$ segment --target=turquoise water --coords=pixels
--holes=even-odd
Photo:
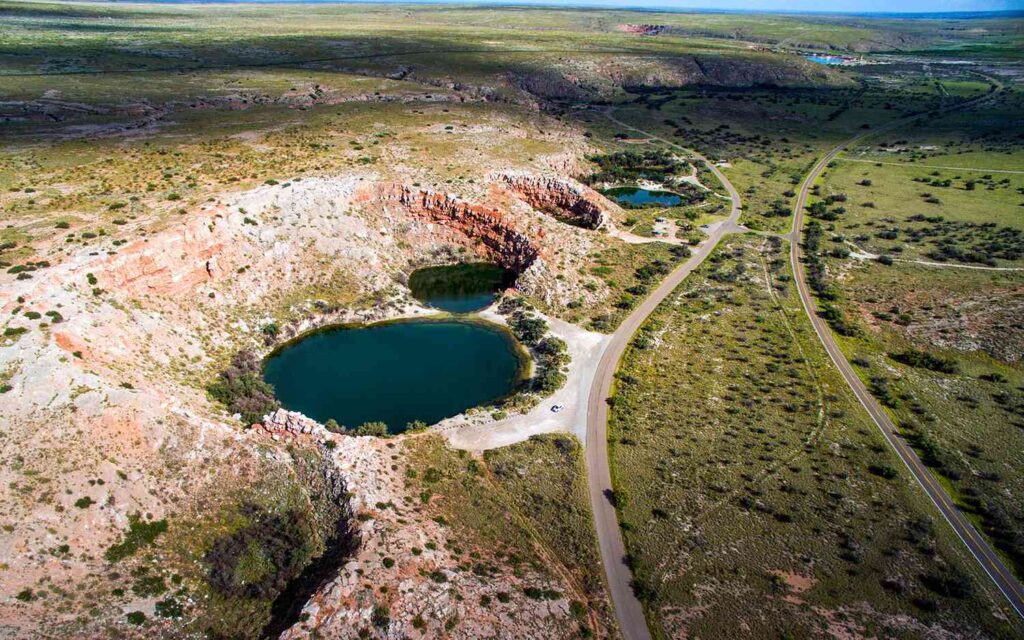
[[[383,421],[392,433],[404,431],[408,423],[417,420],[431,424],[475,406],[483,405],[509,394],[520,378],[521,364],[511,337],[495,326],[477,322],[420,320],[395,322],[354,328],[336,328],[318,332],[282,348],[266,360],[264,377],[274,388],[282,406],[323,422],[331,418],[352,429],[366,422]]]
[[[809,55],[804,57],[810,61],[820,64],[829,65],[839,65],[843,64],[844,60],[842,57]]]
[[[678,195],[670,192],[651,190],[635,187],[618,187],[604,190],[603,194],[611,198],[620,204],[635,206],[677,206],[682,202],[682,198]]]
[[[485,308],[493,302],[500,291],[513,283],[514,279],[513,274],[493,263],[463,263],[459,264],[422,268],[415,271],[410,275],[408,284],[413,296],[429,306],[453,313],[467,313]]]

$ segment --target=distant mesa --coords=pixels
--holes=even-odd
[[[622,24],[618,26],[618,30],[630,33],[635,33],[643,35],[652,36],[657,35],[666,29],[667,25],[641,24]]]

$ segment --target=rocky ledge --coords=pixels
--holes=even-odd
[[[496,263],[518,274],[527,270],[540,255],[540,248],[528,235],[518,228],[514,219],[498,210],[468,202],[455,196],[396,184],[380,184],[369,194],[359,194],[363,201],[373,201],[386,207],[399,207],[416,216],[437,224],[442,228],[433,230],[439,233],[446,231],[452,235],[449,239],[473,246],[480,242]]]
[[[524,173],[507,173],[496,176],[496,181],[513,195],[535,209],[584,228],[598,229],[608,220],[609,214],[616,206],[594,190],[574,181]]]
[[[308,435],[320,440],[327,439],[331,434],[323,425],[299,412],[293,412],[278,408],[275,412],[265,415],[262,423],[253,425],[254,428],[260,429],[269,434],[277,441],[281,436],[292,437],[303,435]]]

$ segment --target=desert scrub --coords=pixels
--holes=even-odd
[[[511,507],[492,486],[478,464],[466,452],[451,450],[440,437],[431,436],[407,440],[402,446],[407,467],[407,484],[409,489],[420,494],[422,515],[436,520],[440,517],[450,531],[449,540],[457,543],[465,555],[478,554],[483,560],[503,566],[505,571],[529,568],[546,575],[547,571],[531,546],[529,533],[525,531],[518,520],[509,518]]]
[[[586,293],[565,307],[551,308],[538,300],[532,300],[542,311],[599,332],[611,332],[656,282],[690,254],[689,248],[657,242],[638,244],[629,244],[614,240],[605,240],[590,254],[581,283]]]
[[[333,475],[333,465],[316,446],[295,446],[282,453],[287,461],[267,460],[239,470],[237,478],[227,479],[212,492],[198,497],[198,509],[179,515],[154,544],[144,545],[118,565],[120,571],[130,570],[140,588],[164,602],[155,615],[179,623],[186,631],[234,638],[257,638],[281,634],[267,632],[293,623],[298,615],[292,605],[305,603],[323,579],[319,563],[326,560],[329,568],[349,557],[356,539],[348,535],[351,516],[345,484]],[[162,577],[166,591],[160,590],[155,578]],[[139,570],[149,566],[148,574]]]
[[[139,512],[129,515],[129,526],[121,541],[108,548],[104,555],[108,562],[115,563],[125,558],[133,555],[140,549],[152,544],[159,536],[167,531],[168,525],[166,520],[144,520]]]
[[[606,626],[612,623],[604,588],[602,571],[592,524],[582,450],[577,440],[568,434],[534,435],[526,442],[487,451],[484,458],[495,482],[511,505],[536,533],[542,542],[577,579],[587,599],[578,617],[589,630],[588,612],[595,612]]]
[[[739,618],[750,621],[752,634],[770,635],[780,628],[796,636],[813,633],[817,621],[792,602],[794,575],[809,585],[797,596],[812,607],[843,611],[858,623],[885,630],[887,615],[906,615],[962,634],[971,629],[1010,638],[1013,631],[991,615],[987,603],[989,585],[946,526],[934,525],[931,504],[907,475],[891,473],[901,466],[843,382],[816,339],[793,287],[781,287],[788,270],[785,244],[749,236],[729,239],[653,313],[625,356],[616,378],[609,432],[616,503],[639,596],[645,604],[656,630],[672,637],[680,629],[671,612],[699,605],[702,613],[686,622],[690,633],[712,632]],[[939,582],[922,579],[936,563],[952,567],[972,584],[972,593],[958,598],[935,591]],[[938,603],[934,611],[918,605],[931,599]],[[907,532],[923,528],[914,543]]]
[[[1021,264],[1024,227],[1018,210],[1024,181],[1017,175],[1000,176],[968,168],[1001,161],[1019,164],[1019,149],[1009,154],[977,149],[992,143],[973,143],[971,151],[960,147],[959,134],[942,130],[964,122],[950,116],[929,124],[927,135],[923,129],[901,133],[901,138],[926,136],[935,149],[956,146],[957,172],[888,162],[882,146],[852,150],[859,157],[878,156],[886,165],[842,161],[828,171],[821,185],[822,198],[838,193],[848,194],[847,211],[824,227],[822,261],[829,272],[842,275],[843,297],[830,303],[837,313],[873,328],[839,341],[846,354],[870,365],[861,372],[870,390],[891,415],[903,435],[957,503],[1017,575],[1024,576],[1024,508],[1019,500],[1011,499],[1024,489],[1024,432],[1020,396],[1024,378],[1019,361],[1024,339],[1016,318],[1020,313],[1021,272],[962,267],[979,265],[1017,268]],[[831,255],[840,238],[880,259],[849,264]],[[965,315],[963,309],[985,310]]]
[[[225,405],[231,413],[239,413],[244,423],[251,424],[260,422],[266,414],[275,410],[280,406],[275,396],[273,387],[262,379],[262,364],[254,352],[247,349],[239,352],[233,357],[231,363],[207,389],[211,397]]]

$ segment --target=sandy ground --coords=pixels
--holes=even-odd
[[[677,227],[675,221],[668,221],[664,223],[656,223],[655,228],[664,231],[666,235],[655,237],[651,237],[643,236],[621,229],[611,224],[607,225],[609,237],[613,237],[629,244],[643,244],[653,242],[663,242],[669,244],[677,245],[688,244],[686,240],[678,238],[676,236]]]
[[[549,323],[550,333],[566,342],[571,360],[568,366],[566,385],[526,413],[495,421],[486,416],[457,416],[441,423],[434,429],[444,434],[452,447],[474,451],[480,451],[521,442],[536,434],[556,432],[572,432],[584,445],[586,436],[586,404],[598,363],[611,337],[587,331],[569,323],[539,314]],[[484,319],[505,325],[504,317],[489,309],[480,314]],[[565,407],[558,413],[551,411],[551,407],[559,403]]]

